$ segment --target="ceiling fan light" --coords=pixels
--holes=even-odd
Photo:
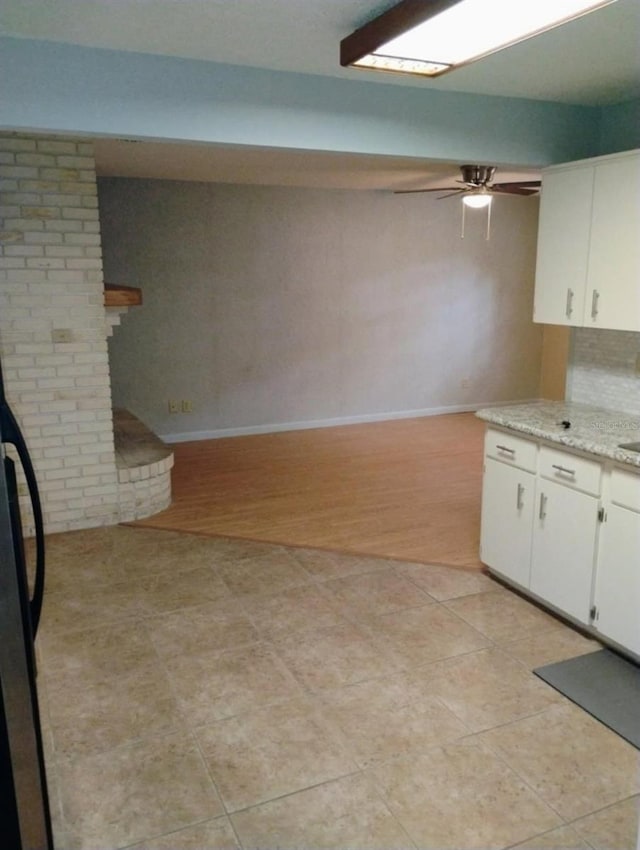
[[[478,192],[479,193],[470,193],[462,196],[462,201],[464,205],[471,208],[478,209],[487,207],[491,204],[492,198],[491,194]]]

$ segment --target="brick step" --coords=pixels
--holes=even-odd
[[[121,408],[115,408],[113,412],[114,440],[117,470],[121,520],[125,522],[150,516],[169,507],[171,503],[171,477],[170,472],[174,462],[173,451],[142,422],[130,412]]]

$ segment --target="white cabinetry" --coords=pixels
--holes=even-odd
[[[589,623],[597,525],[598,500],[594,497],[577,491],[566,485],[538,479],[537,507],[533,537],[530,590],[542,599],[547,601],[560,611],[585,624]]]
[[[481,526],[481,553],[483,560],[502,576],[524,588],[528,588],[535,491],[535,474],[537,462],[537,443],[513,434],[489,428],[486,433]]]
[[[602,482],[602,464],[543,444],[538,451],[537,510],[534,526],[530,590],[538,596],[586,626],[590,620],[593,573],[598,525],[600,517],[599,504]]]
[[[544,323],[640,331],[640,151],[622,154],[553,167],[543,172],[538,242],[534,307],[534,321]]]
[[[596,166],[595,171],[586,300],[585,325],[597,327],[634,331],[640,330],[640,154],[619,159],[603,162]]]
[[[602,527],[599,546],[594,599],[597,615],[595,626],[602,635],[640,656],[640,476],[614,469],[612,473],[610,499],[606,507],[606,520]]]
[[[573,168],[565,171],[552,171],[543,174],[543,182],[540,205],[534,307],[534,321],[551,324],[582,325],[584,312],[593,188],[593,168]]]
[[[486,458],[483,481],[481,531],[481,558],[498,573],[524,588],[529,588],[530,561],[535,489],[535,475],[494,459]]]
[[[496,574],[604,639],[640,657],[640,474],[533,439],[490,427],[486,432],[481,527],[481,560]]]

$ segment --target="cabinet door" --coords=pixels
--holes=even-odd
[[[584,320],[585,326],[634,331],[640,331],[640,155],[634,155],[597,165],[595,170],[590,247]]]
[[[496,460],[486,458],[483,483],[481,529],[481,560],[492,569],[524,588],[529,588],[529,577],[535,489],[535,476]]]
[[[533,322],[565,325],[582,325],[584,315],[594,170],[593,166],[586,166],[543,174],[539,222]]]
[[[594,625],[605,636],[640,656],[640,514],[612,504],[607,510],[607,519],[601,531],[596,580],[595,604],[598,610],[598,618]]]
[[[591,596],[596,541],[598,502],[597,498],[574,490],[551,481],[540,480],[538,484],[534,524],[530,588],[532,592],[582,623],[588,624]]]

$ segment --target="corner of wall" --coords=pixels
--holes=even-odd
[[[632,100],[616,104],[601,107],[599,117],[599,144],[597,154],[602,155],[640,148],[640,97]]]

